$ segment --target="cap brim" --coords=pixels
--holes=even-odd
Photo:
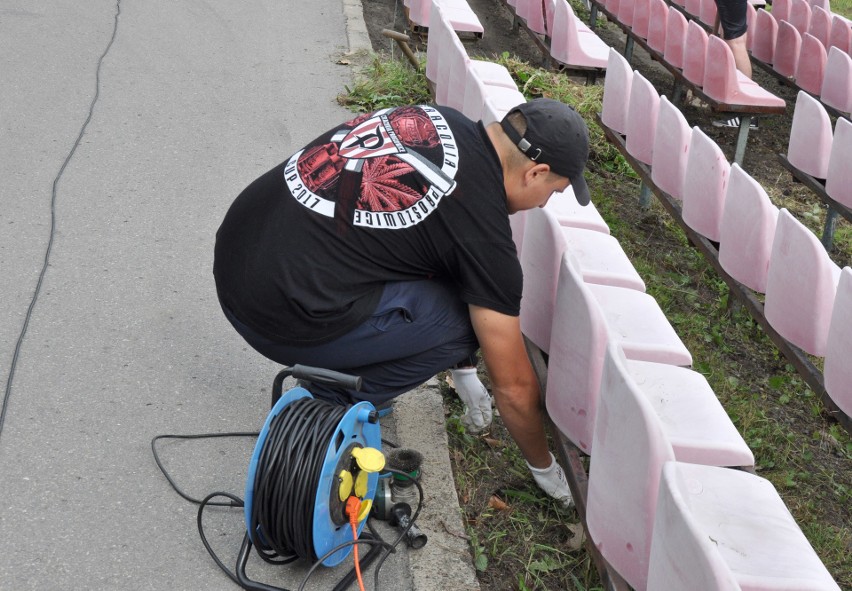
[[[572,188],[576,199],[580,205],[585,206],[590,203],[590,193],[584,177],[581,173],[580,175],[571,180],[571,188]]]

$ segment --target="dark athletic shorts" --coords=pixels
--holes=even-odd
[[[373,315],[352,331],[328,343],[306,347],[281,344],[264,337],[238,320],[228,308],[223,306],[225,315],[238,332],[253,348],[266,357],[284,365],[300,364],[335,370],[363,377],[363,386],[360,392],[314,384],[309,389],[316,396],[335,403],[347,404],[366,399],[377,406],[424,383],[434,375],[470,358],[479,346],[470,321],[468,306],[461,299],[455,286],[437,281],[423,280],[388,283]]]
[[[747,0],[715,0],[720,19],[722,34],[722,38],[726,40],[732,40],[742,36],[747,32]]]

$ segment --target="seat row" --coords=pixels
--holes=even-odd
[[[461,111],[472,120],[482,120],[486,125],[495,121],[500,121],[505,113],[525,100],[507,69],[496,63],[471,59],[446,14],[443,5],[444,0],[434,0],[431,5],[429,37],[427,47],[426,76],[434,88],[435,102],[440,105],[449,106]]]
[[[479,19],[466,0],[440,0],[445,17],[455,31],[462,33],[468,33],[480,38],[484,35],[484,29]],[[410,23],[414,29],[423,31],[431,28],[431,11],[433,0],[403,0]]]
[[[729,283],[765,295],[765,305],[752,308],[783,341],[812,355],[826,358],[825,371],[840,371],[846,349],[842,348],[852,333],[852,326],[841,311],[832,321],[840,269],[831,259],[815,235],[786,210],[773,205],[762,186],[737,164],[729,164],[719,146],[697,127],[690,128],[681,112],[662,96],[637,72],[633,72],[622,56],[613,50],[610,59],[600,120],[609,137],[657,193],[672,201],[677,219],[687,229],[719,246],[712,254]],[[820,391],[819,379],[812,387],[848,416],[852,413],[852,373],[843,386],[839,379],[826,379],[825,392]],[[843,135],[835,156],[832,190],[838,197],[848,198],[848,158],[843,146],[849,122],[842,121],[839,128]],[[805,143],[792,151],[793,161],[804,165],[808,151],[825,155],[826,147],[813,142],[810,148]],[[805,117],[800,117],[796,133],[810,125]],[[814,101],[802,92],[800,99]],[[837,306],[847,305],[838,300]]]
[[[709,36],[705,30],[694,21],[688,21],[681,10],[669,5],[663,0],[594,0],[593,5],[616,21],[628,36],[629,46],[625,51],[628,61],[632,50],[632,42],[638,42],[656,60],[666,67],[675,78],[674,100],[679,102],[680,90],[684,87],[689,88],[715,111],[738,114],[741,120],[734,160],[741,163],[744,157],[751,117],[757,114],[781,114],[786,109],[784,100],[768,91],[738,71],[730,47],[717,36]],[[597,18],[594,9],[592,19]]]
[[[584,23],[577,17],[567,0],[505,0],[508,8],[514,12],[516,22],[523,25],[532,36],[542,50],[547,52],[550,58],[567,69],[605,69],[607,61],[608,45],[602,40]]]
[[[579,208],[570,189],[554,197],[546,207],[514,215],[513,227],[525,276],[521,315],[522,330],[529,340],[548,353],[545,401],[548,414],[559,434],[590,455],[585,521],[589,536],[605,560],[636,590],[712,590],[750,588],[839,590],[771,484],[766,480],[731,467],[752,468],[755,459],[704,377],[688,367],[693,359],[634,270],[592,205]]]
[[[833,131],[829,114],[821,103],[801,90],[796,101],[787,154],[779,156],[783,165],[791,171],[796,178],[807,185],[828,207],[823,238],[823,243],[827,250],[831,248],[837,216],[841,215],[852,222],[852,172],[848,167],[849,155],[852,151],[852,121],[844,118],[838,118]]]
[[[819,6],[813,8],[804,0],[793,0],[790,4],[791,12],[787,18],[778,18],[781,11],[777,4],[771,13],[759,8],[754,14],[747,43],[753,59],[770,71],[794,86],[819,97],[823,103],[848,117],[852,108],[852,57],[849,52],[852,41],[852,24],[839,15],[831,15]]]

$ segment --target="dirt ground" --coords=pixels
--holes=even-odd
[[[798,437],[796,445],[802,445],[801,454],[808,459],[792,463],[803,467],[797,478],[808,471],[827,481],[814,486],[819,490],[820,519],[846,533],[846,559],[840,559],[840,573],[832,572],[843,588],[852,584],[852,545],[848,533],[852,507],[832,490],[852,490],[852,463],[835,441],[820,440],[828,428],[825,416],[817,416],[804,405],[777,404],[770,386],[787,364],[771,346],[755,344],[745,329],[739,332],[732,328],[731,338],[743,341],[732,345],[724,353],[726,381],[736,380],[764,404],[763,409],[769,419]],[[795,182],[779,163],[777,155],[786,152],[796,92],[755,66],[754,78],[760,85],[784,99],[788,105],[786,114],[760,118],[760,129],[750,133],[744,167],[766,190],[773,202],[780,207],[786,207],[820,236],[825,213],[808,189]],[[677,253],[684,248],[667,228],[670,222],[664,212],[643,212],[638,206],[638,183],[632,179],[593,169],[605,191],[614,196],[610,212],[640,235],[635,244],[622,243],[631,258],[641,248],[650,260],[659,255],[646,253]],[[524,31],[512,32],[512,14],[497,0],[468,0],[485,28],[484,38],[465,44],[471,56],[497,56],[506,51],[532,64],[542,64],[542,55]],[[465,509],[465,505],[486,507],[492,494],[502,489],[522,486],[523,474],[506,485],[507,468],[498,454],[492,454],[488,470],[480,468],[476,471],[476,486],[457,477],[457,487],[471,530],[481,540],[490,534],[480,527],[477,511]],[[406,33],[407,27],[402,0],[362,0],[366,22],[374,49],[397,56],[402,54],[392,41],[380,34],[384,28]],[[721,146],[730,162],[733,158],[737,130],[712,127],[711,121],[720,117],[699,103],[689,101],[680,107],[690,125],[697,125]],[[493,561],[479,577],[483,590],[542,588],[558,588],[541,581],[528,587],[520,584],[511,562]],[[659,93],[672,97],[673,81],[671,74],[637,47],[631,64],[654,84]],[[714,310],[719,307],[719,293],[698,276],[692,287],[694,300],[684,305],[675,313],[695,315],[697,309]],[[538,543],[561,548],[571,544],[571,533],[559,525],[548,522]],[[603,40],[623,53],[626,38],[617,27],[602,22],[597,31]],[[838,240],[830,256],[842,267],[852,262],[852,249],[848,238]],[[480,445],[481,456],[509,441],[507,433],[498,425],[487,445]],[[471,468],[461,453],[453,452],[457,472]],[[586,585],[575,584],[574,588],[595,587],[594,577],[578,576]],[[784,497],[794,514],[795,497]],[[667,258],[676,266],[678,254],[667,254]],[[772,471],[771,461],[757,468]],[[747,438],[749,445],[757,446],[758,442]],[[691,273],[679,268],[678,273]],[[755,456],[764,454],[756,449]]]

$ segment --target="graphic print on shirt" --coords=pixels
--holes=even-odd
[[[458,153],[454,136],[447,122],[437,109],[426,106],[387,109],[355,118],[330,138],[330,143],[313,146],[296,153],[288,161],[284,170],[285,180],[292,196],[304,206],[326,217],[342,216],[354,226],[388,229],[411,227],[426,218],[437,206],[441,199],[455,188],[455,176],[458,164]]]

